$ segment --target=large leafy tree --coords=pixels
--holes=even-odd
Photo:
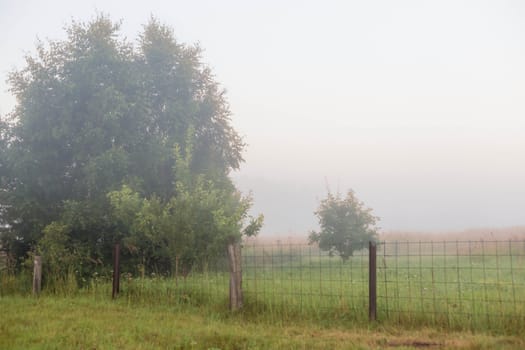
[[[330,255],[336,254],[340,256],[343,260],[347,260],[356,251],[367,247],[369,241],[375,241],[377,238],[377,232],[376,223],[378,218],[371,213],[371,209],[365,207],[364,203],[357,198],[352,190],[349,190],[345,197],[328,192],[327,198],[321,201],[319,208],[315,213],[319,220],[320,228],[319,232],[312,231],[309,236],[310,243],[317,243],[322,250],[328,251]]]
[[[38,43],[36,55],[26,57],[26,66],[9,76],[10,89],[18,101],[15,109],[0,125],[0,182],[1,237],[3,245],[20,257],[58,233],[65,248],[80,247],[90,261],[104,261],[110,254],[112,243],[131,233],[122,229],[108,193],[128,188],[138,197],[149,200],[148,210],[154,210],[155,201],[163,205],[184,195],[174,184],[179,182],[175,148],[186,154],[188,134],[192,139],[191,160],[187,168],[190,177],[196,174],[231,196],[236,191],[228,177],[230,171],[239,167],[242,159],[243,142],[230,123],[230,112],[224,95],[210,71],[201,61],[199,47],[180,44],[175,38],[171,29],[152,19],[145,25],[136,46],[119,37],[119,24],[102,15],[87,23],[73,22],[67,29],[67,40]]]

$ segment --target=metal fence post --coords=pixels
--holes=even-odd
[[[377,318],[377,293],[376,256],[376,243],[371,241],[369,243],[369,320],[374,322]]]
[[[120,244],[116,243],[114,248],[113,261],[113,277],[112,294],[112,298],[114,298],[118,295],[120,290],[119,286],[120,276]]]

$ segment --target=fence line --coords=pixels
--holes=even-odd
[[[487,329],[525,327],[525,240],[481,241],[404,241],[378,242],[376,271],[377,321],[390,321],[407,323],[441,325],[454,328]],[[367,321],[369,313],[371,287],[369,276],[370,262],[367,249],[358,251],[346,261],[321,250],[315,246],[303,244],[287,244],[259,245],[254,243],[245,245],[243,249],[243,286],[246,302],[256,308],[269,310],[277,315],[306,314],[322,317],[342,317]]]
[[[463,329],[520,332],[525,328],[525,240],[481,241],[378,241],[374,260],[369,249],[360,249],[345,261],[337,256],[333,256],[314,245],[286,243],[267,245],[246,242],[242,249],[242,287],[245,312],[253,311],[273,319],[305,317],[328,323],[332,320],[346,320],[367,323],[371,318],[383,323],[393,322],[408,325],[435,325],[453,329]],[[228,258],[224,257],[192,268],[190,273],[174,278],[152,274],[150,278],[134,277],[128,273],[120,273],[123,296],[130,302],[156,303],[159,299],[166,299],[171,303],[206,304],[224,310],[228,304],[229,280]],[[107,293],[107,281],[94,275],[86,291],[96,296]],[[14,277],[1,273],[0,294],[20,289]],[[375,299],[376,308],[371,305]],[[368,246],[359,243],[359,247]]]

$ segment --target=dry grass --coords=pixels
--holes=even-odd
[[[451,231],[433,232],[415,231],[411,232],[399,231],[392,231],[381,233],[380,238],[386,241],[474,241],[483,240],[488,241],[525,240],[525,227],[521,226],[515,226],[517,227],[499,228],[485,228],[471,229],[460,231]]]
[[[516,227],[498,228],[480,228],[457,231],[390,231],[380,232],[379,238],[383,241],[420,241],[424,242],[433,241],[477,241],[481,240],[490,241],[525,240],[525,226],[514,226]],[[262,236],[247,239],[246,242],[250,244],[259,244],[263,245],[278,244],[308,244],[307,234],[297,233],[277,235],[277,234],[260,235]]]

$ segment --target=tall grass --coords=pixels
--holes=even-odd
[[[31,293],[32,283],[32,278],[31,274],[26,271],[22,271],[22,272],[16,275],[7,270],[2,270],[0,273],[0,296],[15,295],[28,295]]]

